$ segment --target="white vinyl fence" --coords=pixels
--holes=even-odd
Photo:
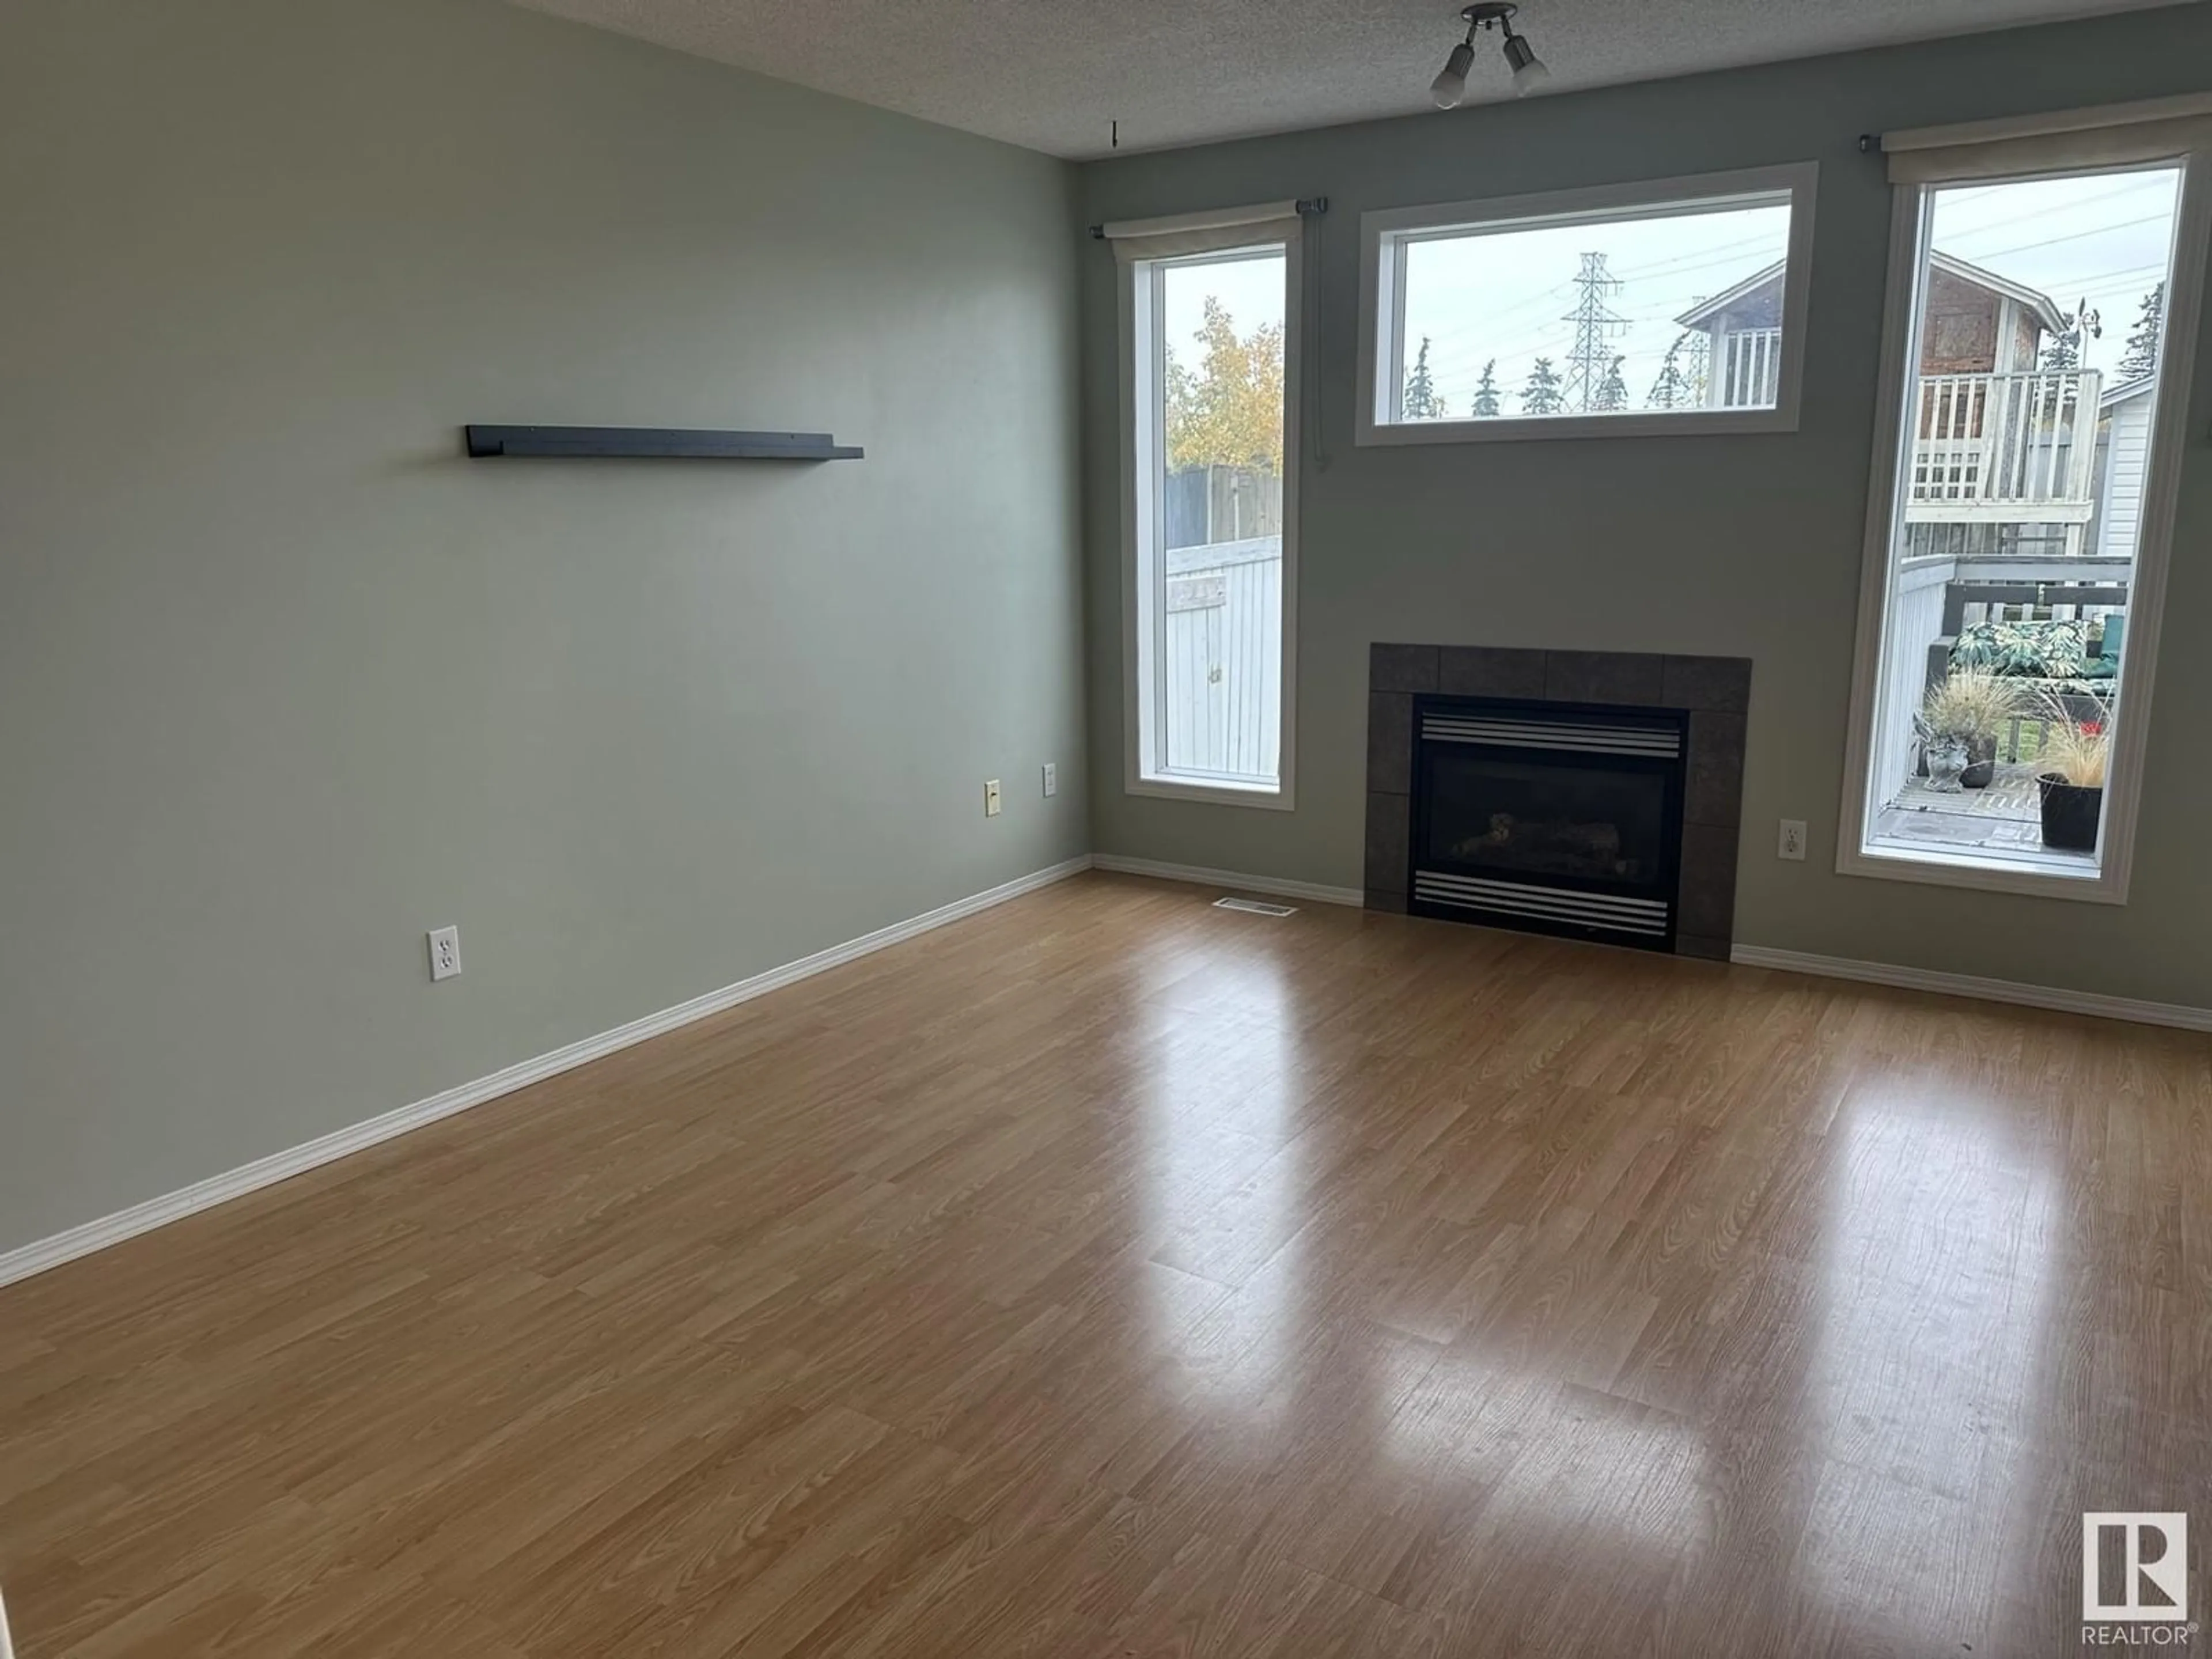
[[[1172,550],[1167,556],[1165,654],[1166,761],[1173,771],[1214,773],[1241,779],[1274,778],[1279,763],[1281,688],[1282,542],[1279,534]]]
[[[1875,744],[1871,790],[1879,806],[1887,806],[1909,782],[1917,768],[1918,754],[1915,718],[1920,709],[1927,676],[1929,647],[1942,635],[1946,592],[1956,568],[1953,560],[1939,559],[1908,561],[1900,571],[1884,634],[1881,682],[1885,692]]]

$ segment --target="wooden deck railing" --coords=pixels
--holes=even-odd
[[[1965,521],[2083,524],[2091,517],[2100,375],[2092,369],[2012,374],[1923,375],[1919,382],[1915,436],[1908,471],[1905,511],[1908,522]]]
[[[1712,384],[1713,401],[1722,407],[1771,407],[1778,401],[1781,353],[1782,331],[1778,328],[1736,330],[1723,336]]]

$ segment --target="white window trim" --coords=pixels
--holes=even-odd
[[[1139,338],[1158,338],[1151,325],[1148,264],[1126,261],[1116,267],[1120,315],[1120,382],[1123,524],[1122,582],[1125,793],[1133,795],[1287,811],[1295,810],[1298,543],[1304,276],[1303,228],[1295,216],[1286,224],[1279,222],[1240,244],[1226,235],[1204,254],[1171,256],[1196,259],[1235,252],[1237,247],[1284,246],[1285,269],[1280,670],[1278,774],[1275,786],[1146,775],[1144,764],[1146,732],[1140,687],[1152,671],[1152,585],[1144,581],[1139,531],[1158,511],[1150,468],[1143,463],[1149,448],[1153,412],[1139,396],[1135,348]],[[1234,216],[1189,216],[1217,226],[1239,222]]]
[[[1373,211],[1363,215],[1356,442],[1362,446],[1508,441],[1542,439],[1793,432],[1798,428],[1809,293],[1818,165],[1809,162],[1519,196]],[[1770,409],[1705,409],[1611,415],[1393,422],[1382,418],[1383,364],[1402,360],[1402,297],[1393,258],[1395,240],[1410,232],[1440,232],[1466,226],[1498,228],[1517,221],[1559,222],[1613,217],[1630,209],[1662,210],[1671,204],[1785,191],[1790,193],[1791,215],[1784,293],[1783,336],[1776,406]],[[1395,337],[1386,349],[1382,337],[1387,328]]]
[[[1888,849],[1872,844],[1871,746],[1884,650],[1897,484],[1904,459],[1906,345],[1918,336],[1918,255],[1924,216],[1932,209],[1928,184],[1901,184],[1894,187],[1876,419],[1844,769],[1837,868],[1838,874],[2119,905],[2127,902],[2133,863],[2147,740],[2182,466],[2191,426],[2191,394],[2212,221],[2212,148],[2198,147],[2179,156],[2186,167],[2177,218],[2160,376],[2160,400],[2147,470],[2130,605],[2124,705],[2112,743],[2102,811],[2100,867],[2075,873],[1978,852]]]

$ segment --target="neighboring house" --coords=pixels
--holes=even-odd
[[[1717,407],[1772,405],[1778,395],[1784,263],[1778,261],[1676,318],[1679,325],[1706,336],[1705,403]]]
[[[2102,393],[2096,474],[2097,514],[2092,523],[2087,544],[2101,557],[2132,557],[2137,544],[2149,444],[2155,375],[2144,375]]]
[[[2044,337],[2064,332],[2068,319],[2048,295],[1939,251],[1932,256],[1921,368],[1923,376],[2021,374],[2035,371]],[[1778,261],[1676,318],[1680,326],[1707,336],[1707,404],[1723,407],[1772,403],[1778,389],[1784,264]]]
[[[1926,301],[1921,369],[1923,376],[2032,373],[2037,369],[2044,336],[2064,333],[2069,320],[2048,295],[1938,250],[1931,257],[1932,275]]]
[[[2049,295],[1940,250],[1933,254],[1926,299],[1911,469],[1905,510],[1908,557],[2081,554],[2094,507],[2099,374],[2094,370],[2040,368],[2045,339],[2065,332],[2069,319]],[[1678,324],[1706,336],[1707,402],[1717,407],[1772,403],[1778,381],[1783,265],[1778,262],[1679,316]]]

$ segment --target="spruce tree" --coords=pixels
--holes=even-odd
[[[2130,381],[2157,372],[2162,330],[2166,283],[2161,281],[2142,297],[2138,318],[2126,341],[2114,372],[2119,381]]]
[[[1473,399],[1471,412],[1476,417],[1494,417],[1501,413],[1500,398],[1494,374],[1495,358],[1486,362]]]
[[[1603,413],[1625,410],[1628,405],[1629,393],[1622,374],[1624,360],[1622,354],[1614,354],[1593,396],[1592,408]]]
[[[2084,339],[2101,337],[2101,323],[2097,313],[2087,307],[2086,297],[2066,321],[2066,328],[2051,337],[2041,349],[2038,368],[2045,373],[2073,371],[2081,368]]]
[[[1429,362],[1430,338],[1425,336],[1421,341],[1415,363],[1407,377],[1402,398],[1402,417],[1407,420],[1442,419],[1447,412],[1445,400],[1437,393]]]
[[[1670,410],[1693,405],[1698,400],[1690,376],[1683,369],[1680,356],[1689,334],[1687,331],[1678,336],[1667,349],[1660,371],[1646,397],[1647,408]]]
[[[1522,411],[1526,416],[1548,416],[1560,413],[1564,406],[1562,384],[1550,357],[1537,357],[1521,392]]]

